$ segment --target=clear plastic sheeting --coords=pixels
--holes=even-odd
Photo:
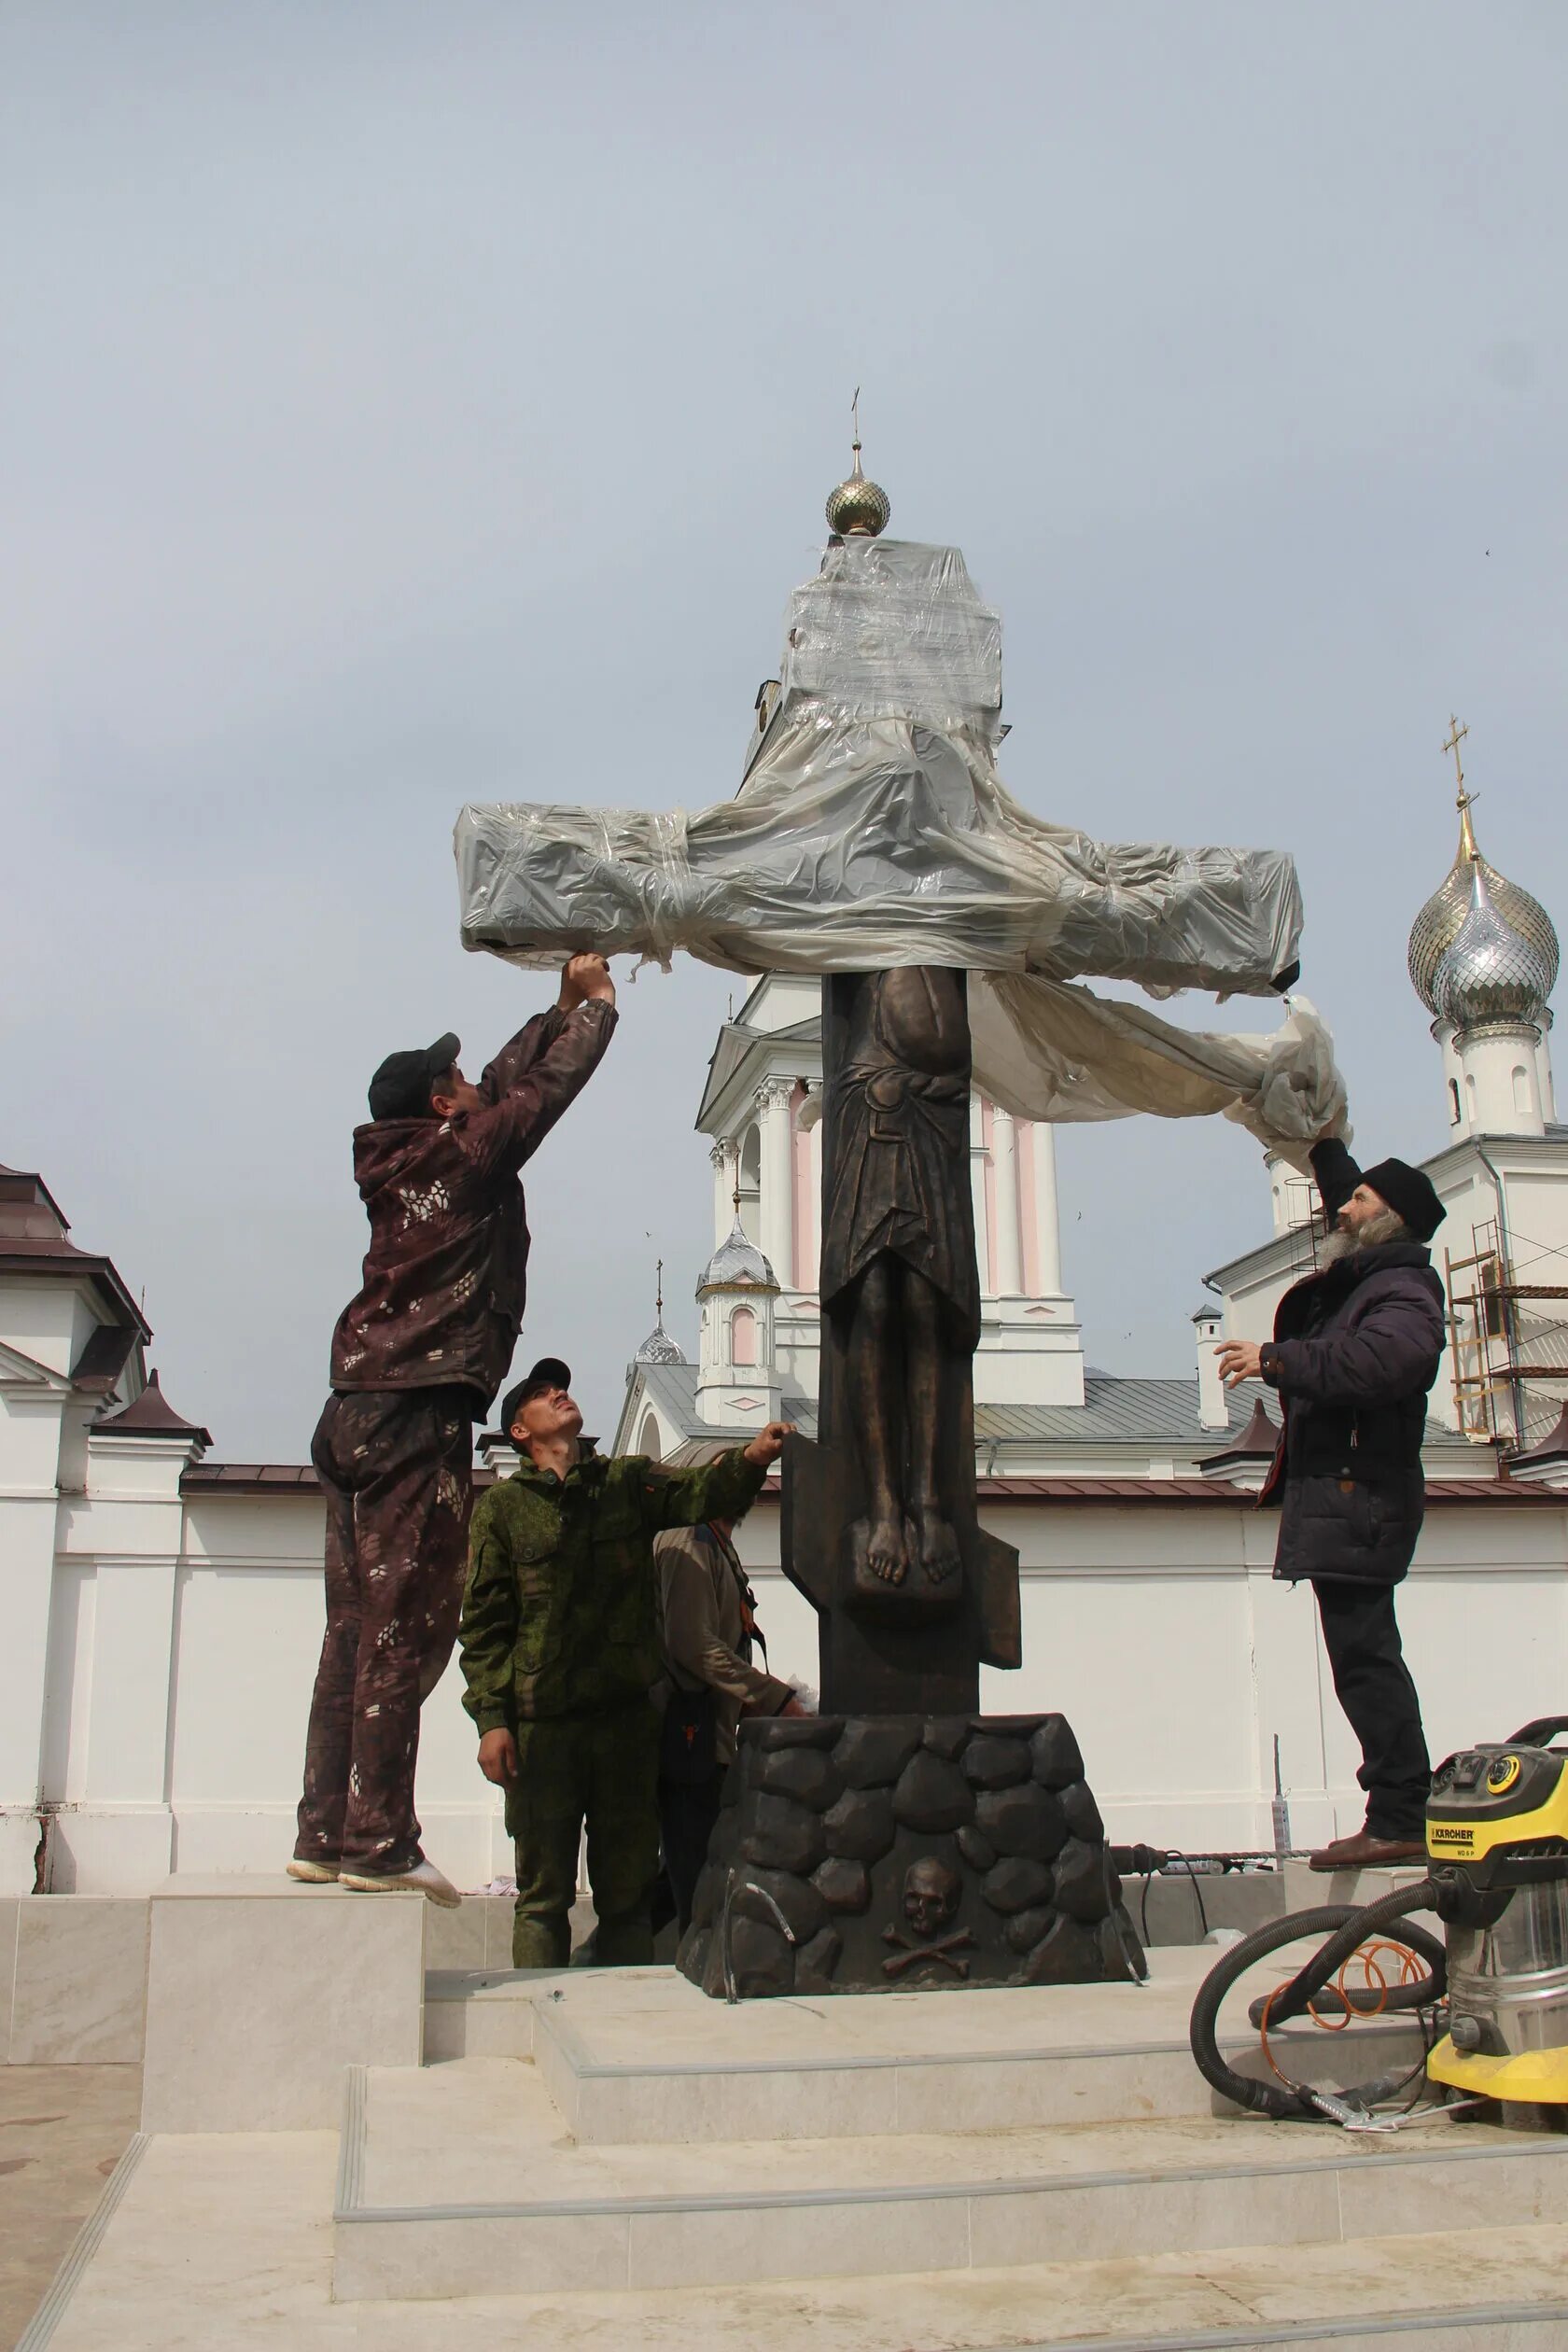
[[[1267,1036],[1185,1030],[1137,1005],[1099,998],[1087,988],[1037,978],[984,974],[971,981],[970,1006],[975,1084],[1015,1116],[1062,1123],[1114,1119],[1141,1113],[1177,1118],[1222,1113],[1247,1127],[1263,1144],[1308,1173],[1307,1146],[1326,1132],[1344,1132],[1346,1096],[1329,1032],[1308,998],[1290,998],[1281,1028]]]
[[[1134,982],[1156,997],[1194,987],[1220,994],[1266,994],[1295,966],[1302,916],[1293,861],[1278,850],[1110,844],[1033,817],[1008,793],[995,767],[1001,707],[1000,621],[979,599],[959,551],[899,541],[850,539],[829,546],[820,574],[791,598],[777,705],[735,800],[692,814],[525,805],[465,807],[455,833],[464,945],[538,967],[588,946],[666,962],[678,948],[734,972],[825,973],[934,963],[992,976],[974,1001],[999,1099],[1051,1101],[1029,1116],[1104,1118],[1146,1110],[1184,1116],[1247,1104],[1271,1139],[1321,1131],[1337,1082],[1320,1024],[1299,1007],[1275,1040],[1199,1037],[1067,985],[1092,975]]]

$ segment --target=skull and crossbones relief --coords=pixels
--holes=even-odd
[[[902,1909],[912,1936],[892,1924],[883,1929],[883,1939],[899,1949],[881,1965],[889,1979],[899,1977],[922,1961],[937,1961],[960,1981],[969,1978],[970,1962],[955,1954],[974,1945],[975,1939],[968,1928],[943,1934],[956,1915],[963,1890],[959,1873],[935,1856],[923,1856],[909,1867],[903,1883]]]

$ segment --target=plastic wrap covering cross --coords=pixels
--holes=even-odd
[[[1206,1038],[1062,985],[1091,975],[1129,981],[1160,997],[1187,987],[1262,995],[1295,961],[1302,913],[1293,862],[1282,851],[1110,844],[1032,817],[1007,793],[994,764],[1001,703],[1000,621],[980,600],[958,550],[855,538],[829,547],[819,574],[791,598],[778,704],[735,800],[693,814],[522,805],[465,807],[455,833],[464,945],[539,968],[585,946],[666,961],[678,948],[727,970],[818,973],[930,963],[1014,978],[992,992],[998,1015],[1019,1033],[1010,1056],[976,1051],[976,1078],[1005,1100],[1052,1099],[1054,1118],[1253,1112],[1270,1144],[1318,1134],[1344,1105],[1321,1024],[1300,1007],[1276,1039]]]

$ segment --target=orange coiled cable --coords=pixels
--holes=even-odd
[[[1322,2031],[1342,2032],[1355,2020],[1373,2020],[1384,2011],[1391,1987],[1380,1958],[1384,1953],[1399,1963],[1398,1985],[1418,1981],[1422,1970],[1417,1953],[1395,1940],[1379,1938],[1367,1941],[1346,1958],[1331,1985],[1343,2005],[1337,2017],[1322,2016],[1310,1999],[1306,2012]],[[1274,2075],[1290,2090],[1300,2093],[1301,2087],[1285,2075],[1274,2056],[1268,2035],[1269,2013],[1274,2002],[1295,1979],[1290,1977],[1277,1985],[1265,2000],[1259,2026],[1261,2047]],[[1369,2006],[1359,2008],[1351,1994],[1348,1973],[1359,1960],[1362,1967],[1362,1981],[1359,1987],[1374,1994]]]

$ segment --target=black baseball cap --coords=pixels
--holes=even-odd
[[[448,1032],[426,1049],[399,1052],[388,1056],[375,1071],[369,1089],[369,1105],[372,1120],[427,1116],[430,1112],[430,1091],[433,1082],[452,1069],[461,1051],[458,1036]]]
[[[500,1410],[500,1427],[509,1439],[519,1409],[531,1396],[549,1389],[569,1390],[571,1382],[570,1369],[562,1359],[547,1356],[539,1359],[528,1373],[509,1391],[502,1400]]]

